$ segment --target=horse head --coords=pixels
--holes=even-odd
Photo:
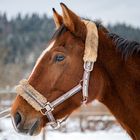
[[[81,20],[79,16],[78,16],[69,9],[61,2],[62,12],[63,10],[63,16],[60,15],[53,9],[54,20],[56,25],[57,30],[45,49],[38,59],[28,79],[28,83],[35,89],[40,93],[50,102],[54,101],[56,99],[61,96],[69,90],[80,82],[83,76],[84,69],[83,68],[84,63],[83,60],[87,30],[85,23]],[[33,108],[30,104],[19,95],[18,95],[15,100],[13,104],[11,113],[14,126],[17,131],[23,133],[28,133],[31,135],[35,135],[39,133],[44,126],[48,123],[48,119],[38,111]],[[54,117],[58,119],[62,118],[69,114],[81,105],[82,95],[80,90],[78,95],[77,94],[65,101],[64,103],[57,106],[53,112]]]

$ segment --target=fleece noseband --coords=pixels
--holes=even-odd
[[[58,120],[57,121],[53,115],[53,111],[55,108],[56,107],[77,93],[82,90],[83,96],[83,102],[87,102],[88,96],[88,90],[90,74],[93,69],[93,66],[96,61],[97,57],[98,41],[98,32],[95,23],[94,23],[90,21],[83,21],[86,26],[87,30],[86,42],[85,43],[85,52],[83,60],[84,60],[84,72],[82,80],[80,81],[78,85],[75,86],[67,92],[55,100],[51,102],[47,101],[48,100],[33,87],[29,84],[27,80],[24,80],[20,81],[20,83],[16,88],[17,93],[25,99],[35,110],[39,111],[44,115],[48,117],[49,123],[53,128],[57,128],[60,126],[60,122]]]

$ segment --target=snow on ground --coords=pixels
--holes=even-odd
[[[54,133],[52,132],[48,133],[48,140],[57,140],[58,138],[62,140],[130,140],[130,139],[126,134],[122,133],[109,133],[102,131],[96,131],[98,132],[78,133],[77,132],[71,133]]]
[[[46,139],[49,140],[130,140],[129,136],[124,132],[118,132],[108,131],[110,132],[104,131],[88,132],[83,133],[79,132],[64,133],[56,131],[50,131],[46,132]],[[0,140],[42,140],[42,134],[39,134],[41,135],[35,137],[25,136],[19,134],[15,132],[11,122],[11,119],[7,119],[3,120],[0,120],[0,129],[4,130],[1,132],[0,133]]]
[[[127,134],[123,133],[110,133],[102,131],[98,131],[96,132],[80,133],[81,132],[68,133],[54,132],[50,132],[46,133],[46,140],[130,140],[130,139]],[[16,132],[10,133],[5,132],[5,133],[0,134],[0,140],[26,140],[24,139],[29,140],[42,140],[42,135],[37,136],[33,137],[28,136],[24,136],[14,133]]]

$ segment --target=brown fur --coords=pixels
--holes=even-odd
[[[107,30],[101,29],[103,28],[98,28],[99,41],[97,62],[95,64],[93,72],[91,74],[89,89],[89,103],[95,99],[106,105],[122,126],[127,132],[133,140],[140,140],[140,54],[131,55],[125,61],[122,57],[122,53],[116,50],[116,45],[113,41],[107,34]],[[66,12],[68,17],[63,17],[64,24],[68,30],[63,33],[55,38],[56,41],[54,45],[44,56],[40,61],[32,74],[28,80],[30,84],[51,102],[79,83],[82,77],[83,73],[83,59],[86,35],[87,31],[85,26],[82,22],[79,17],[72,12],[62,3],[63,12]],[[21,112],[25,119],[24,124],[28,125],[30,121],[35,118],[40,118],[41,122],[37,128],[36,133],[40,132],[41,128],[47,123],[47,119],[40,113],[34,110],[22,97],[18,96],[15,101],[12,108],[11,114],[14,116],[17,111]],[[81,105],[82,96],[83,95],[79,93],[66,101],[56,108],[53,113],[56,118],[61,118],[70,113]],[[65,60],[61,62],[54,62],[54,57],[58,54],[62,54],[65,56]]]

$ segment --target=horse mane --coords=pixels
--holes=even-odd
[[[100,21],[94,21],[97,27],[97,29],[100,29],[104,31],[105,33],[106,35],[107,33],[107,37],[109,37],[115,45],[117,49],[121,52],[123,57],[126,58],[129,56],[133,56],[132,55],[140,53],[140,43],[139,43],[135,41],[131,41],[127,39],[125,39],[116,34],[111,32],[104,27],[101,23]],[[51,41],[55,39],[60,36],[60,35],[64,33],[68,30],[63,23],[56,31],[53,35],[51,39]],[[85,19],[88,20],[90,19]]]
[[[114,33],[108,33],[109,38],[111,38],[111,39],[115,44],[115,45],[120,52],[122,52],[123,55],[126,59],[128,56],[132,56],[132,55],[140,53],[140,44],[139,43],[135,41],[131,41],[123,38],[119,36]]]
[[[122,54],[124,58],[127,58],[128,56],[132,56],[132,55],[140,53],[140,43],[136,42],[138,41],[133,41],[126,39],[123,38],[118,35],[107,30],[101,23],[102,22],[97,22],[99,21],[95,22],[98,29],[104,30],[104,31],[111,40],[112,40],[116,47]]]

